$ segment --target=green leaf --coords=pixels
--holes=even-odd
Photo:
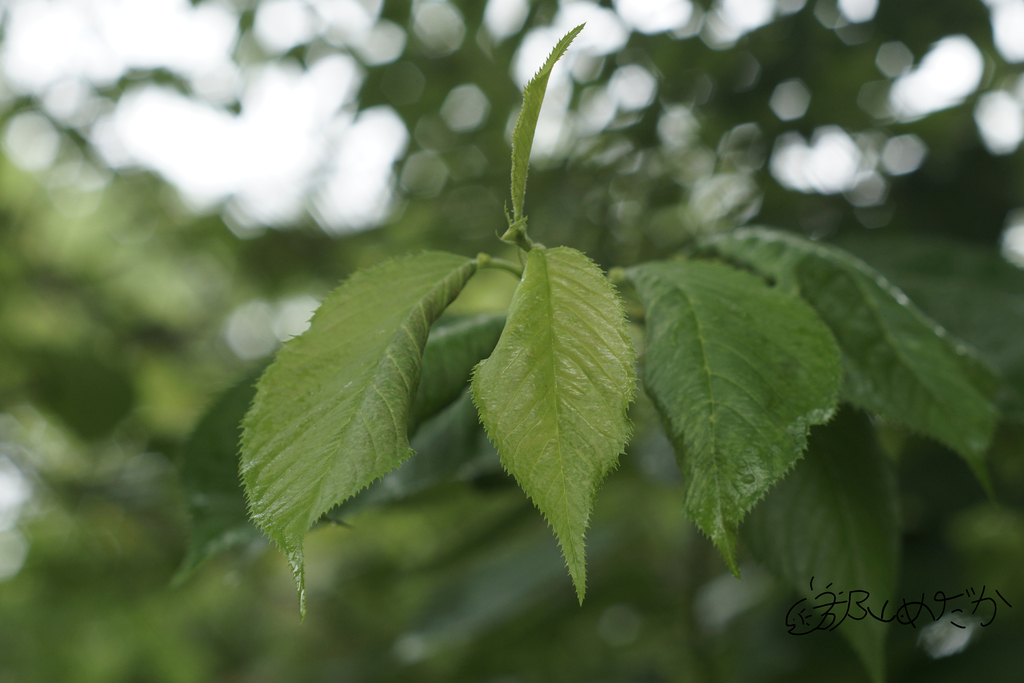
[[[942,329],[912,305],[907,296],[861,260],[844,251],[788,233],[761,228],[749,228],[710,238],[704,245],[722,256],[751,267],[796,291],[810,303],[831,328],[843,352],[844,398],[868,411],[880,414],[937,440],[961,454],[986,489],[992,490],[983,459],[996,423],[997,411],[990,399],[997,381],[983,376],[984,370],[963,343],[952,341]]]
[[[581,24],[570,31],[558,42],[543,65],[529,83],[524,87],[523,104],[512,136],[512,157],[511,188],[514,221],[519,221],[523,216],[523,208],[528,170],[533,141],[538,119],[552,67],[565,52],[574,38],[581,32],[585,24]]]
[[[623,309],[616,292],[597,266],[577,250],[562,247],[553,249],[535,248],[529,252],[523,277],[513,296],[505,328],[493,354],[477,367],[472,384],[473,398],[489,436],[496,444],[503,466],[514,476],[554,529],[581,603],[585,592],[585,533],[600,483],[616,464],[631,431],[626,412],[635,388],[634,352],[627,333]]]
[[[359,509],[401,500],[444,482],[490,472],[497,466],[497,457],[478,420],[467,390],[472,368],[492,351],[504,325],[505,315],[490,313],[473,317],[454,319],[432,328],[423,355],[423,371],[410,418],[411,448],[418,455],[327,514],[330,519],[341,519]],[[238,467],[241,423],[255,395],[261,370],[225,393],[206,414],[182,449],[180,470],[191,521],[190,548],[172,583],[179,585],[208,558],[235,547],[247,545],[262,536],[250,520]]]
[[[191,531],[188,552],[171,583],[178,586],[201,564],[212,556],[234,547],[246,545],[262,537],[249,518],[239,472],[238,455],[242,421],[256,393],[256,383],[263,368],[222,394],[201,420],[182,448],[179,460],[180,475],[189,515]]]
[[[872,426],[864,413],[846,408],[828,425],[812,429],[806,456],[751,512],[741,529],[744,540],[755,556],[813,604],[821,604],[813,599],[830,584],[841,602],[853,591],[867,591],[871,596],[862,604],[878,611],[895,590],[899,561],[898,495],[894,476],[876,440]],[[861,619],[847,618],[837,627],[860,657],[875,683],[885,680],[885,637],[887,624],[869,617]],[[854,618],[864,614],[854,603],[849,612]],[[846,606],[837,606],[836,624],[846,612]],[[855,601],[865,597],[855,593]]]
[[[474,317],[453,319],[444,323],[440,322],[431,330],[423,355],[422,374],[410,416],[409,432],[413,433],[421,422],[455,401],[468,386],[474,366],[488,356],[495,347],[505,323],[505,313],[486,313]]]
[[[253,520],[285,551],[298,584],[301,612],[305,609],[304,572],[302,545],[306,531],[320,516],[402,463],[411,453],[407,437],[408,416],[419,383],[421,358],[431,324],[453,300],[476,269],[476,262],[447,253],[426,252],[389,261],[354,275],[326,298],[314,317],[308,331],[286,343],[259,382],[253,405],[244,421],[241,468]]]
[[[836,405],[841,373],[838,350],[827,328],[808,305],[750,274],[714,262],[652,262],[625,271],[644,304],[646,325],[645,388],[659,410],[686,482],[685,513],[711,538],[734,574],[739,575],[735,551],[737,527],[746,512],[792,467],[804,450],[809,426],[827,421]]]
[[[842,240],[839,245],[863,258],[903,291],[928,315],[953,334],[972,345],[982,356],[1005,376],[1007,383],[999,397],[999,407],[1005,416],[1024,424],[1024,320],[1024,270],[1010,264],[993,248],[938,238],[917,236],[872,235],[868,238]]]
[[[470,480],[482,475],[500,472],[497,454],[487,438],[479,420],[467,389],[457,400],[424,422],[409,442],[415,455],[366,489],[328,513],[330,519],[341,520],[362,509],[403,500],[441,484],[461,480]]]

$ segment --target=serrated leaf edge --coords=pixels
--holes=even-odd
[[[293,549],[288,548],[264,528],[262,516],[254,514],[254,502],[245,480],[245,469],[240,460],[239,477],[245,494],[247,511],[250,519],[262,534],[277,545],[285,555],[297,586],[299,599],[300,617],[304,619],[306,612],[306,601],[303,540],[299,541]],[[429,251],[423,250],[386,259],[367,268],[357,270],[344,280],[334,291],[342,287],[356,285],[370,276],[370,271],[397,262],[413,259]],[[249,431],[249,417],[264,380],[276,364],[276,359],[266,367],[256,382],[257,391],[250,403],[249,408],[243,421],[239,443],[239,453],[244,447]],[[405,453],[390,470],[373,479],[339,503],[349,499],[368,488],[372,484],[397,469],[415,453],[408,444],[408,436],[404,430],[399,430],[400,438],[404,438],[406,445]],[[466,277],[467,282],[478,269],[477,261],[467,258],[464,264],[451,272],[468,267],[471,271]],[[378,361],[373,373],[374,378],[381,372],[381,366],[388,357],[390,342]],[[450,275],[434,285],[420,301],[430,297],[449,280]],[[311,329],[322,309],[322,302],[309,321]],[[287,340],[282,348],[298,343],[300,335]],[[318,485],[317,500],[321,498],[324,481],[322,478]],[[415,397],[415,388],[409,398],[410,408]],[[426,335],[420,353],[420,361],[426,342]],[[346,431],[351,423],[350,419],[341,431]],[[365,394],[360,402],[360,406],[368,400]],[[313,526],[311,521],[304,534]],[[414,305],[410,313],[418,307]]]
[[[858,256],[834,246],[809,242],[779,230],[763,227],[749,226],[736,229],[730,233],[711,236],[703,241],[710,246],[731,237],[739,240],[753,238],[767,244],[780,243],[788,245],[809,255],[817,257],[842,270],[849,264],[857,273],[872,281],[886,294],[938,337],[947,343],[951,351],[957,356],[969,358],[983,366],[990,372],[995,372],[989,363],[968,343],[952,335],[941,325],[929,317],[898,287]],[[994,495],[990,476],[983,459],[987,446],[975,452],[963,453],[957,446],[942,438],[925,434],[909,425],[904,425],[912,431],[934,439],[961,455],[989,497]],[[855,282],[887,339],[892,337],[887,327],[880,319],[878,309],[868,294],[863,291],[860,282]],[[981,390],[975,387],[979,394],[986,400],[994,417],[988,440],[990,445],[1000,413],[991,399],[986,399]],[[924,381],[911,364],[903,362],[930,395],[939,396],[928,382]],[[905,355],[897,344],[892,344],[898,356],[904,360]],[[799,285],[794,282],[789,285],[799,290]],[[965,377],[969,385],[975,386],[969,377]]]
[[[625,437],[614,462],[593,483],[587,493],[588,508],[581,532],[581,541],[585,544],[581,549],[584,553],[583,565],[585,566],[585,545],[586,535],[598,492],[606,479],[619,466],[619,459],[625,452],[625,447],[632,437],[633,425],[627,415]],[[549,529],[553,532],[573,582],[580,605],[584,602],[586,587],[586,578],[585,569],[583,577],[577,578],[567,556],[565,545],[547,515],[540,507],[538,502],[520,484],[530,501],[542,516]],[[628,334],[624,332],[622,337],[633,359],[633,380],[630,384],[624,397],[624,410],[628,410],[635,397],[636,387],[636,350]],[[472,399],[488,439],[501,455],[496,434],[487,425],[484,419],[483,410],[475,395],[471,390]],[[620,296],[612,285],[611,289],[615,303],[615,312],[626,322],[625,309]],[[480,361],[474,368],[470,387],[475,386],[478,373],[490,358]],[[588,264],[600,271],[600,267],[584,253],[573,249],[578,254],[584,258]],[[502,455],[500,464],[505,472],[515,478]],[[563,473],[563,500],[565,500],[564,489],[564,470]],[[553,250],[541,248],[545,253]],[[523,281],[527,280],[524,273]],[[566,246],[561,249],[571,249]]]

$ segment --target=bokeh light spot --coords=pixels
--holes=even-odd
[[[620,18],[633,29],[642,33],[651,35],[668,31],[680,30],[687,26],[693,13],[693,4],[688,0],[614,0],[614,7]]]
[[[449,175],[448,167],[436,152],[429,150],[422,150],[408,156],[403,166],[400,178],[401,184],[411,193],[422,198],[432,198],[438,196],[446,183]]]
[[[1015,152],[1024,138],[1024,108],[1013,96],[1001,89],[981,95],[974,112],[974,117],[983,141],[990,153],[997,155],[1005,155]]]
[[[329,168],[329,175],[314,199],[314,215],[325,230],[336,233],[369,228],[383,221],[390,211],[392,201],[393,165],[404,155],[409,137],[404,121],[393,109],[384,105],[361,110],[355,121],[343,130]]]
[[[957,105],[978,88],[984,71],[984,61],[980,51],[970,39],[963,35],[953,35],[937,41],[923,59],[916,69],[897,79],[889,93],[890,106],[900,119],[906,121],[916,119],[936,111]]]
[[[878,0],[838,0],[837,6],[841,14],[848,22],[856,24],[869,21],[874,18],[878,8]]]
[[[1009,63],[1017,63],[1024,62],[1024,0],[984,0],[989,7],[994,43],[1001,56]]]
[[[856,142],[842,129],[836,126],[824,126],[815,130],[809,145],[799,133],[791,132],[785,133],[777,139],[770,163],[770,172],[783,186],[807,193],[834,194],[854,189],[857,185],[862,153]]]
[[[24,505],[30,500],[32,493],[32,487],[18,466],[6,455],[0,455],[0,532],[6,532],[15,528]]]
[[[653,102],[657,89],[657,80],[647,69],[635,64],[631,64],[617,68],[608,81],[608,92],[621,110],[626,111],[636,111],[647,107]]]
[[[270,54],[280,54],[288,51],[296,46],[307,43],[318,34],[317,16],[304,0],[264,0],[258,6],[254,19],[253,32],[258,41]]]
[[[465,84],[452,89],[446,97],[440,109],[440,115],[451,130],[458,132],[464,132],[474,130],[480,127],[486,119],[490,111],[490,103],[485,94],[474,84]]]
[[[1024,208],[1019,208],[1010,212],[1007,216],[1006,223],[1001,240],[1001,251],[1004,258],[1018,267],[1024,268]]]
[[[39,172],[52,166],[60,150],[61,137],[47,118],[34,112],[24,112],[11,117],[7,123],[3,136],[4,152],[13,163],[24,170],[31,172]]]
[[[446,56],[456,51],[461,45],[465,36],[466,29],[460,11],[448,2],[426,2],[419,5],[414,14],[413,30],[422,43],[429,56],[434,57]]]
[[[810,104],[811,94],[805,84],[799,79],[791,79],[780,83],[774,89],[769,102],[769,106],[774,114],[781,120],[786,121],[795,120],[804,116]]]
[[[917,136],[912,133],[894,137],[887,141],[882,151],[881,161],[886,172],[893,176],[905,175],[917,170],[923,162],[928,152],[926,144]]]
[[[516,34],[521,30],[529,12],[529,0],[488,0],[483,17],[484,26],[495,43],[499,43]]]
[[[352,49],[364,64],[371,66],[377,66],[393,62],[403,54],[407,40],[406,32],[399,25],[387,20],[381,20],[368,32],[362,40],[353,42]]]
[[[889,41],[881,45],[876,53],[875,64],[882,74],[890,78],[895,78],[904,74],[913,66],[913,54],[907,46],[900,41]]]

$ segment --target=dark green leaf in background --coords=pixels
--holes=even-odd
[[[474,317],[457,319],[437,324],[431,331],[423,354],[422,371],[420,382],[410,415],[409,432],[413,434],[420,423],[455,401],[468,386],[474,366],[491,354],[497,342],[505,323],[505,313],[486,313]]]
[[[252,374],[222,395],[201,420],[181,450],[179,471],[191,522],[189,549],[173,581],[177,584],[183,582],[205,559],[231,548],[246,545],[262,537],[249,518],[238,465],[238,456],[242,420],[256,393],[256,383],[263,369]]]
[[[447,307],[476,270],[476,262],[443,252],[425,252],[388,261],[352,276],[324,300],[304,334],[287,342],[258,384],[256,397],[244,423],[241,468],[253,520],[285,551],[299,587],[300,609],[304,612],[304,572],[302,544],[306,531],[320,516],[401,464],[411,453],[407,437],[409,412],[419,383],[421,359],[431,324]]]
[[[616,464],[631,431],[626,412],[634,391],[634,352],[628,336],[622,305],[615,291],[596,265],[580,252],[567,247],[551,249],[536,248],[530,251],[521,283],[516,290],[501,339],[491,357],[478,366],[472,384],[473,397],[488,435],[496,444],[504,467],[513,475],[554,528],[581,603],[585,592],[584,538],[598,487]]]
[[[897,492],[894,475],[875,438],[874,431],[866,415],[847,406],[829,424],[811,429],[806,456],[751,512],[741,528],[742,537],[755,556],[813,605],[821,602],[813,599],[831,583],[833,593],[843,592],[840,601],[849,597],[851,591],[867,591],[870,595],[863,604],[878,614],[884,602],[892,598],[898,571],[900,545]],[[876,683],[885,679],[885,644],[886,624],[865,616],[862,608],[852,605],[847,619],[837,627],[854,648]],[[846,605],[838,605],[835,624],[846,612]],[[813,613],[812,624],[821,616],[820,610]],[[815,589],[809,588],[813,576]],[[865,595],[855,594],[857,601]]]
[[[843,397],[858,406],[901,423],[952,448],[962,456],[985,487],[991,490],[983,459],[999,414],[990,399],[998,384],[962,342],[952,339],[913,305],[907,296],[859,259],[835,247],[819,244],[790,233],[762,228],[750,228],[712,237],[703,244],[707,249],[777,280],[780,286],[798,291],[817,311],[832,330],[843,353]]]
[[[873,234],[855,239],[843,239],[839,245],[863,258],[907,294],[922,310],[952,333],[970,343],[991,363],[1003,373],[1009,385],[1000,397],[1000,407],[1006,416],[1024,424],[1024,271],[1003,259],[996,249],[938,238]]]
[[[457,400],[424,422],[409,441],[415,455],[356,495],[328,513],[331,519],[342,520],[356,511],[373,506],[399,501],[446,482],[472,479],[478,476],[500,472],[499,460],[481,425],[467,389]]]
[[[751,274],[716,263],[693,261],[648,263],[625,271],[644,304],[646,325],[644,385],[661,414],[685,479],[685,512],[713,541],[736,576],[736,529],[743,516],[802,455],[809,426],[827,421],[836,405],[841,373],[838,351],[830,333],[811,308],[797,298],[769,286]]]

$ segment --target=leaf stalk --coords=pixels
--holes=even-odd
[[[504,259],[493,257],[485,253],[479,253],[475,259],[479,268],[494,268],[504,270],[511,273],[521,279],[523,274],[523,266]]]

